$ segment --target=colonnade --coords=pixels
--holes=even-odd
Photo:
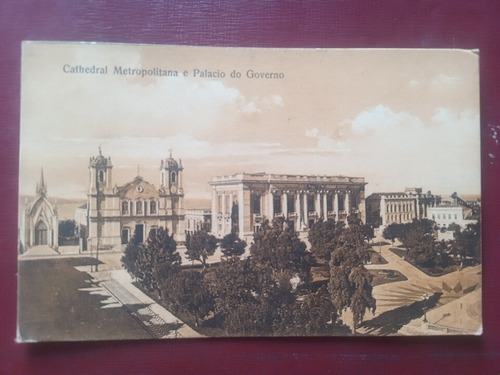
[[[246,233],[253,232],[263,218],[272,219],[276,217],[283,217],[293,221],[296,231],[307,229],[310,225],[310,220],[316,221],[320,219],[326,220],[331,217],[337,220],[346,220],[351,210],[352,203],[357,204],[361,203],[362,197],[356,198],[356,193],[349,190],[322,190],[318,191],[300,190],[247,190],[243,191],[233,190],[212,190],[212,232],[220,236],[230,233],[233,226],[231,215],[233,203],[238,204],[238,229]]]

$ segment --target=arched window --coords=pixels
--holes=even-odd
[[[98,181],[100,182],[104,182],[105,174],[103,170],[99,170],[98,175]]]
[[[122,204],[122,214],[129,214],[129,205],[128,201],[123,201]]]
[[[150,200],[150,214],[156,214],[157,210],[156,211],[157,206],[156,201],[152,200],[151,202]]]
[[[137,201],[136,204],[136,215],[142,215],[143,213],[143,206],[142,201]]]
[[[177,179],[177,175],[175,171],[171,172],[171,182],[174,183],[175,183]]]

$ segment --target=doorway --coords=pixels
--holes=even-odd
[[[37,225],[35,229],[35,245],[47,245],[48,243],[48,239],[47,232],[48,232],[46,224],[42,221],[40,221]]]

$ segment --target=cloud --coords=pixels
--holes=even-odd
[[[312,138],[317,138],[318,136],[319,130],[316,128],[311,129],[306,131],[306,136]]]
[[[432,85],[437,88],[444,88],[457,84],[459,81],[458,77],[450,76],[442,73],[438,75],[432,80]]]
[[[350,123],[355,134],[360,135],[371,134],[369,133],[384,131],[391,128],[400,127],[418,127],[421,125],[421,121],[416,117],[404,112],[396,113],[390,108],[382,104],[380,104],[375,107],[367,109],[361,112],[351,121],[347,120],[347,123]]]

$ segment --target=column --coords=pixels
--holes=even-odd
[[[345,197],[344,206],[346,213],[346,223],[347,225],[348,221],[347,219],[350,214],[349,196],[349,192],[347,191],[346,190]]]
[[[229,223],[229,229],[228,233],[231,233],[233,228],[232,217],[233,198],[233,194],[232,190],[229,194],[229,202],[228,200],[229,205],[228,209]]]
[[[328,193],[326,192],[324,192],[323,195],[323,218],[326,222],[328,219],[328,212],[327,197]]]
[[[318,218],[318,219],[322,217],[321,208],[321,196],[320,192],[317,192],[316,195],[315,211],[316,211]]]
[[[382,196],[380,202],[380,213],[382,226],[384,226],[384,228],[387,224],[386,216],[387,208],[385,198],[386,197]]]
[[[301,193],[298,190],[296,193],[295,209],[296,217],[295,230],[298,231],[300,230],[301,215],[300,198]]]
[[[271,223],[274,218],[274,196],[272,192],[270,190],[268,193],[268,216],[270,223]]]
[[[339,217],[339,211],[338,196],[338,192],[335,192],[334,196],[333,205],[335,216],[335,221],[338,221]]]
[[[286,221],[287,217],[288,219],[288,212],[287,201],[288,203],[287,197],[287,193],[285,192],[283,192],[281,197],[282,207],[282,212]]]
[[[303,227],[306,227],[308,224],[308,194],[306,191],[304,194],[303,207],[304,215],[303,213],[304,219],[303,218],[304,225]]]
[[[348,192],[345,193],[345,198],[344,207],[347,214],[349,217],[350,212],[350,208],[349,201],[350,193]]]
[[[223,237],[226,233],[226,224],[225,226],[226,220],[225,221],[226,213],[226,195],[224,191],[222,194],[222,210],[221,208],[222,214],[222,232],[221,234]]]

